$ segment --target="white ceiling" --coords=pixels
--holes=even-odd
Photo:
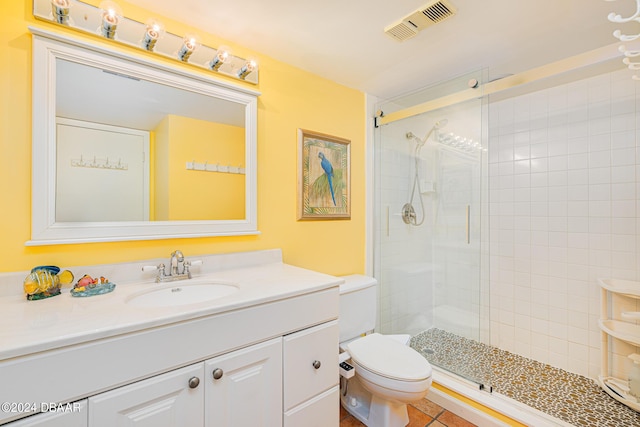
[[[134,4],[189,24],[248,48],[345,85],[387,99],[483,68],[488,68],[490,77],[517,73],[564,58],[617,42],[612,33],[617,27],[628,33],[637,33],[639,29],[611,23],[606,19],[612,10],[625,16],[635,11],[634,0],[607,1],[603,0],[449,0],[459,10],[455,16],[428,28],[407,41],[399,42],[384,34],[384,28],[428,4],[431,0],[325,0],[318,2],[299,0],[129,0]]]
[[[144,79],[127,76],[121,65],[119,72],[114,72],[108,66],[103,69],[59,58],[56,62],[56,116],[71,119],[148,131],[153,131],[167,115],[176,115],[189,118],[241,127],[245,126],[245,105],[240,103],[160,83],[148,77]]]

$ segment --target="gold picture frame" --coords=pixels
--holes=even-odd
[[[298,129],[298,141],[299,145],[298,154],[299,165],[298,182],[298,220],[315,220],[350,219],[350,140],[303,129]]]

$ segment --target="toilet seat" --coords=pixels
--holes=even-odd
[[[394,340],[377,333],[373,333],[349,343],[347,348],[353,362],[365,370],[394,382],[423,382],[430,379],[432,374],[432,367],[425,358],[413,349]]]

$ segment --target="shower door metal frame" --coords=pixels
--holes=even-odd
[[[548,82],[540,82],[546,79],[571,80],[570,73],[575,72],[582,72],[586,70],[593,75],[600,74],[605,70],[622,69],[619,59],[624,55],[618,50],[619,42],[609,45],[551,63],[539,67],[485,83],[448,95],[385,115],[383,111],[375,117],[374,124],[376,128],[399,120],[441,108],[484,96],[495,95],[508,90],[512,97],[515,90],[520,88],[525,92],[531,91],[538,88],[537,83],[548,85]]]

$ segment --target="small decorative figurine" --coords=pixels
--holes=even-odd
[[[86,297],[108,293],[113,291],[116,285],[110,282],[105,277],[95,278],[95,279],[90,276],[85,274],[82,278],[80,278],[71,291],[71,295],[74,297]]]
[[[68,285],[73,282],[74,276],[72,272],[68,270],[60,272],[60,268],[56,266],[38,266],[33,268],[28,276],[24,279],[23,288],[26,294],[28,300],[38,300],[47,298],[61,294],[61,285]]]

